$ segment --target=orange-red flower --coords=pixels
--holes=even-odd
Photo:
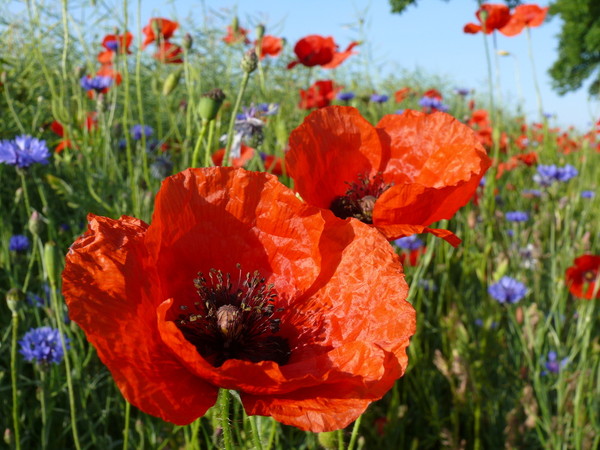
[[[587,254],[579,257],[574,260],[574,265],[570,267],[566,270],[566,280],[570,291],[574,296],[588,300],[600,298],[600,256],[596,255]]]
[[[166,41],[157,46],[157,50],[153,56],[154,58],[162,63],[169,64],[181,64],[184,62],[182,57],[184,53],[183,49],[179,45]]]
[[[57,135],[62,138],[59,142],[55,148],[55,152],[58,153],[62,152],[66,148],[72,148],[73,144],[70,139],[66,138],[63,125],[59,121],[54,120],[50,125],[50,129]]]
[[[225,42],[230,45],[240,43],[249,44],[250,42],[248,38],[247,39],[248,30],[244,28],[237,26],[238,27],[227,26],[227,35],[221,39]]]
[[[144,48],[155,41],[162,40],[167,40],[172,37],[172,36],[179,26],[178,22],[163,18],[152,18],[147,26],[145,26],[142,30],[145,35],[145,38],[141,48]]]
[[[97,59],[102,64],[112,64],[115,53],[128,54],[132,54],[129,48],[133,39],[132,33],[126,32],[125,34],[121,35],[110,34],[105,36],[101,45],[106,49],[99,53]]]
[[[400,89],[394,93],[395,102],[397,103],[401,103],[404,99],[406,99],[408,95],[412,92],[411,88],[407,87],[405,87]]]
[[[354,52],[352,50],[359,42],[353,42],[342,52],[337,52],[337,45],[332,37],[325,37],[318,35],[309,35],[299,40],[294,47],[294,51],[298,59],[293,61],[288,64],[287,68],[290,69],[299,64],[309,67],[313,67],[318,65],[327,68],[334,68],[338,66]]]
[[[539,27],[544,21],[549,8],[545,7],[543,8],[535,4],[526,4],[524,5],[520,5],[516,7],[509,21],[506,25],[499,29],[501,33],[507,36],[514,36],[520,34],[525,27]]]
[[[501,4],[483,4],[476,13],[476,17],[479,19],[480,25],[473,23],[466,24],[463,30],[466,33],[475,34],[481,31],[485,32],[487,34],[491,34],[494,30],[499,30],[509,22],[511,16],[508,6]]]
[[[355,108],[343,106],[332,106],[312,112],[291,134],[289,143],[290,149],[286,155],[287,172],[293,178],[296,190],[307,203],[331,210],[341,218],[355,217],[376,227],[390,240],[417,233],[430,232],[457,246],[460,240],[449,230],[428,228],[432,223],[452,217],[456,211],[471,199],[483,175],[490,165],[490,160],[472,130],[447,114],[438,112],[429,115],[414,111],[406,111],[401,115],[385,115],[374,128]]]
[[[251,147],[241,144],[240,157],[231,159],[231,163],[232,167],[238,168],[242,167],[252,159],[255,153],[255,149]],[[222,148],[213,153],[211,158],[215,166],[220,166],[222,165],[225,152],[225,148]]]
[[[341,88],[336,86],[332,80],[322,80],[314,82],[307,90],[300,90],[301,100],[299,106],[302,109],[322,108],[326,106],[329,106],[334,99],[337,93]]]
[[[189,169],[165,180],[157,197],[151,225],[126,215],[117,220],[92,215],[88,216],[88,231],[71,246],[63,275],[63,290],[71,318],[82,328],[126,399],[142,411],[183,426],[203,415],[215,402],[219,388],[237,390],[248,415],[268,415],[283,423],[316,432],[343,428],[360,415],[372,401],[380,398],[406,370],[409,338],[415,331],[415,310],[406,300],[407,287],[397,255],[379,233],[358,221],[341,221],[329,212],[304,204],[273,175],[230,168]]]
[[[283,44],[284,40],[281,38],[269,35],[265,35],[262,39],[260,51],[260,59],[263,59],[267,56],[275,57],[279,55],[283,48]],[[257,45],[256,41],[254,45]]]

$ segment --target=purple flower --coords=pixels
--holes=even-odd
[[[277,103],[261,103],[257,105],[257,110],[264,116],[269,116],[273,115],[277,113],[279,109],[279,104]]]
[[[519,211],[513,211],[511,212],[506,212],[505,215],[506,220],[510,221],[511,222],[524,222],[528,220],[529,216],[527,212]]]
[[[35,163],[48,164],[48,160],[50,153],[44,140],[40,140],[27,135],[21,135],[10,141],[0,141],[0,162],[20,168],[26,168]]]
[[[527,289],[524,284],[510,277],[504,276],[497,282],[488,287],[488,293],[500,303],[516,303],[526,295]]]
[[[336,98],[341,101],[349,101],[355,98],[355,94],[352,92],[342,92],[338,93]]]
[[[30,247],[30,242],[27,236],[23,235],[12,235],[9,240],[9,250],[17,252],[26,252]]]
[[[457,94],[464,97],[468,95],[471,91],[470,89],[464,88],[457,88],[454,90],[456,94]]]
[[[20,352],[27,362],[34,362],[46,365],[52,363],[59,364],[62,360],[64,356],[64,352],[62,347],[58,329],[54,329],[48,326],[38,328],[30,329],[19,342],[20,346]],[[67,337],[64,339],[69,349]]]
[[[80,80],[81,87],[88,91],[93,90],[97,92],[101,92],[111,86],[113,81],[111,77],[105,76],[96,76],[92,77],[88,76],[83,76]]]
[[[43,306],[45,302],[43,298],[36,294],[28,293],[26,296],[26,300],[27,302],[30,306],[39,307]]]
[[[547,371],[555,374],[559,372],[568,362],[568,358],[566,357],[559,361],[558,360],[558,354],[554,351],[550,351],[547,356],[547,360],[545,364]],[[542,373],[544,375],[546,374]]]
[[[148,125],[143,125],[137,124],[132,127],[130,131],[132,136],[134,140],[141,140],[143,136],[148,137],[152,135],[154,131],[152,127]]]
[[[571,165],[568,164],[563,167],[558,167],[555,165],[537,165],[537,174],[533,176],[533,180],[542,186],[547,187],[551,185],[556,181],[564,182],[568,181],[578,175],[577,169]]]
[[[581,197],[584,198],[589,199],[594,198],[595,194],[595,192],[590,190],[586,190],[581,192]]]
[[[434,109],[439,111],[446,112],[450,109],[448,106],[442,103],[441,99],[426,96],[419,99],[419,105],[424,108]]]
[[[399,115],[400,115],[404,113],[404,109],[399,109],[395,111],[394,114]]]
[[[389,98],[389,96],[381,94],[372,94],[369,100],[375,103],[385,103]]]
[[[415,250],[421,248],[424,244],[422,240],[421,241],[415,233],[414,235],[403,237],[396,240],[394,242],[398,247],[403,249],[410,250]]]
[[[119,46],[119,42],[116,40],[111,40],[104,42],[105,47],[114,52],[115,52],[118,50]]]
[[[559,181],[564,182],[568,181],[578,175],[578,173],[577,169],[573,166],[569,164],[568,164],[563,167],[561,168],[562,167],[557,168],[557,170],[556,179]]]

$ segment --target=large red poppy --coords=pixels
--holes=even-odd
[[[594,298],[600,299],[600,287],[598,284],[600,280],[600,256],[596,255],[587,254],[579,257],[574,260],[574,265],[570,267],[566,270],[566,279],[570,292],[577,297],[590,300]]]
[[[142,48],[144,48],[148,45],[157,40],[158,40],[161,36],[162,40],[167,40],[172,37],[172,36],[179,26],[178,22],[172,21],[168,19],[162,18],[152,18],[147,26],[145,26],[142,30],[145,35],[145,38],[143,43]],[[154,32],[158,30],[158,35]]]
[[[342,52],[337,52],[337,45],[332,37],[325,37],[318,35],[309,35],[299,40],[293,49],[298,59],[289,63],[287,67],[289,70],[299,64],[309,67],[322,66],[325,68],[334,68],[338,66],[353,53],[352,50],[359,42],[353,42]]]
[[[520,34],[525,27],[539,27],[544,21],[549,8],[550,7],[541,7],[535,4],[526,4],[524,5],[520,5],[516,7],[509,21],[506,25],[499,29],[501,33],[507,36],[514,36]]]
[[[508,6],[501,4],[483,4],[476,13],[476,16],[481,24],[469,23],[465,25],[463,31],[470,34],[475,34],[481,31],[485,32],[487,34],[491,34],[494,30],[499,30],[509,22],[511,16]]]
[[[376,227],[390,240],[417,233],[430,232],[445,239],[455,246],[461,241],[451,231],[428,228],[432,223],[452,217],[456,211],[471,199],[483,175],[490,165],[490,160],[472,130],[447,114],[438,112],[429,115],[415,111],[406,111],[401,115],[385,115],[375,128],[355,108],[343,106],[330,106],[311,113],[290,135],[289,150],[286,156],[287,173],[293,178],[296,190],[307,203],[330,209],[341,218],[355,217]]]
[[[332,80],[322,80],[314,82],[307,90],[300,90],[301,100],[299,106],[300,109],[322,108],[330,105],[333,100],[334,100],[337,93],[341,88],[336,86]]]
[[[190,169],[166,179],[158,193],[151,225],[126,215],[117,220],[89,215],[87,232],[70,247],[63,276],[63,290],[71,319],[80,325],[129,402],[146,412],[182,426],[203,415],[215,402],[219,388],[237,390],[248,415],[270,415],[282,423],[317,432],[343,428],[360,415],[372,401],[380,398],[406,370],[409,338],[415,331],[415,310],[406,300],[407,287],[398,258],[381,234],[358,221],[341,221],[329,212],[304,204],[272,174],[218,167],[202,169]]]

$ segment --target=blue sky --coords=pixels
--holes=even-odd
[[[361,18],[364,22],[364,34],[375,63],[375,83],[377,74],[402,69],[422,69],[425,74],[436,74],[448,79],[457,87],[470,88],[482,93],[487,89],[487,67],[482,34],[470,35],[463,33],[463,26],[468,22],[476,22],[477,2],[468,0],[420,0],[417,7],[412,6],[401,15],[391,14],[388,0],[313,0],[291,1],[276,0],[206,1],[179,0],[168,2],[152,0],[143,0],[142,21],[156,15],[176,16],[181,20],[196,16],[201,17],[200,11],[210,8],[224,14],[237,12],[242,26],[249,26],[262,22],[266,24],[268,32],[285,37],[291,45],[306,34],[332,35],[342,48],[359,37],[356,26]],[[550,123],[563,126],[574,125],[586,131],[600,115],[600,103],[589,102],[586,88],[561,97],[552,90],[548,69],[556,59],[561,20],[556,16],[551,21],[531,30],[532,44],[538,80],[542,94],[544,112],[555,114]],[[538,120],[538,111],[527,39],[524,34],[510,38],[501,35],[497,36],[497,49],[510,52],[509,56],[500,57],[500,76],[504,103],[515,105],[522,91],[525,100],[524,111],[530,120]],[[538,1],[541,6],[547,5],[549,1]],[[365,45],[361,51],[368,51]],[[488,45],[493,46],[491,38]]]

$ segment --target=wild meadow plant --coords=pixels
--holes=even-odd
[[[3,11],[0,62],[0,292],[7,300],[0,305],[0,426],[8,448],[564,448],[591,449],[600,446],[600,383],[598,181],[599,128],[584,133],[550,128],[547,121],[530,123],[461,88],[416,73],[372,83],[367,66],[353,64],[365,43],[356,39],[340,51],[333,37],[312,35],[290,44],[258,22],[255,31],[209,10],[203,27],[169,18],[131,18],[127,1],[117,13],[99,1],[95,6],[28,2],[23,12]],[[521,8],[513,19],[502,9],[511,33],[536,25]],[[470,31],[489,31],[484,12]],[[119,30],[105,19],[120,14]],[[75,20],[71,8],[79,8],[86,20]]]

